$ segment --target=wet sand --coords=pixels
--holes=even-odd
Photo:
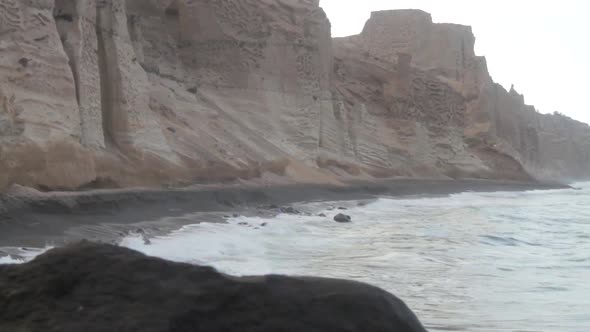
[[[378,182],[351,182],[347,186],[298,184],[274,186],[216,186],[155,190],[146,189],[130,190],[110,190],[79,192],[43,193],[32,195],[0,194],[0,247],[42,247],[47,244],[58,245],[83,239],[106,242],[113,242],[133,231],[145,232],[147,237],[167,233],[194,222],[195,218],[182,219],[183,215],[199,213],[199,220],[206,222],[223,222],[226,216],[236,213],[243,215],[271,215],[278,212],[277,207],[301,202],[322,201],[338,201],[372,199],[381,196],[444,195],[468,191],[490,192],[569,188],[569,185],[473,180],[405,180],[385,180]]]

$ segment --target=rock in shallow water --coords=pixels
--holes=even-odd
[[[352,221],[350,216],[340,213],[341,214],[337,214],[334,218],[334,221],[342,223],[347,223]]]
[[[301,212],[296,209],[292,207],[283,207],[280,209],[281,213],[290,214],[300,214]]]
[[[426,331],[412,312],[400,299],[378,288],[357,282],[332,279],[310,278],[295,278],[275,275],[241,278],[224,275],[211,268],[171,262],[146,256],[137,252],[121,247],[83,242],[76,245],[52,250],[25,265],[0,266],[0,331],[245,331],[363,331],[422,332]]]

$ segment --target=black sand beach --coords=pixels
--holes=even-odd
[[[298,184],[274,186],[213,186],[178,189],[106,190],[101,191],[38,193],[34,195],[4,194],[0,196],[0,246],[42,247],[48,244],[59,245],[83,239],[112,243],[129,232],[138,230],[154,235],[170,232],[194,221],[187,218],[186,223],[177,218],[170,222],[166,217],[178,217],[188,214],[199,213],[199,220],[210,222],[223,222],[225,216],[236,213],[246,215],[272,215],[278,211],[278,207],[300,202],[362,200],[373,199],[379,196],[444,195],[468,191],[487,192],[569,188],[565,185],[553,184],[487,181],[481,180],[385,180],[378,183],[360,182],[350,183],[346,186],[307,184]]]

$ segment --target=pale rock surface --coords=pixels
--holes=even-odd
[[[429,14],[417,10],[375,12],[360,35],[332,40],[328,18],[315,0],[4,0],[0,1],[0,189],[16,184],[46,190],[172,184],[257,179],[272,183],[287,181],[336,183],[341,180],[396,176],[421,177],[472,177],[514,179],[565,179],[589,176],[590,130],[586,125],[558,115],[540,115],[514,91],[507,92],[490,78],[484,58],[474,55],[475,39],[469,27],[449,24],[433,24]]]
[[[74,187],[82,183],[89,182],[95,178],[96,172],[92,154],[80,145],[81,139],[80,113],[76,99],[76,90],[71,70],[58,33],[53,15],[53,1],[36,1],[4,0],[0,3],[0,188],[12,182],[51,187]]]

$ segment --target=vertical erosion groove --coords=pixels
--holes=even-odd
[[[98,60],[99,71],[102,120],[102,124],[105,143],[107,148],[111,148],[116,145],[115,136],[112,125],[113,121],[112,116],[112,110],[113,106],[112,101],[112,85],[117,83],[112,81],[109,72],[105,42],[106,35],[109,31],[104,28],[106,11],[109,8],[105,8],[108,4],[101,2],[97,2],[96,7],[96,28]]]
[[[54,18],[63,49],[67,57],[69,66],[73,76],[76,99],[79,109],[80,107],[80,96],[79,69],[76,60],[77,58],[75,52],[78,52],[81,45],[79,45],[80,38],[79,31],[76,26],[78,24],[78,18],[76,14],[76,4],[74,0],[56,0],[53,13]],[[81,117],[80,117],[83,122],[82,115]]]

